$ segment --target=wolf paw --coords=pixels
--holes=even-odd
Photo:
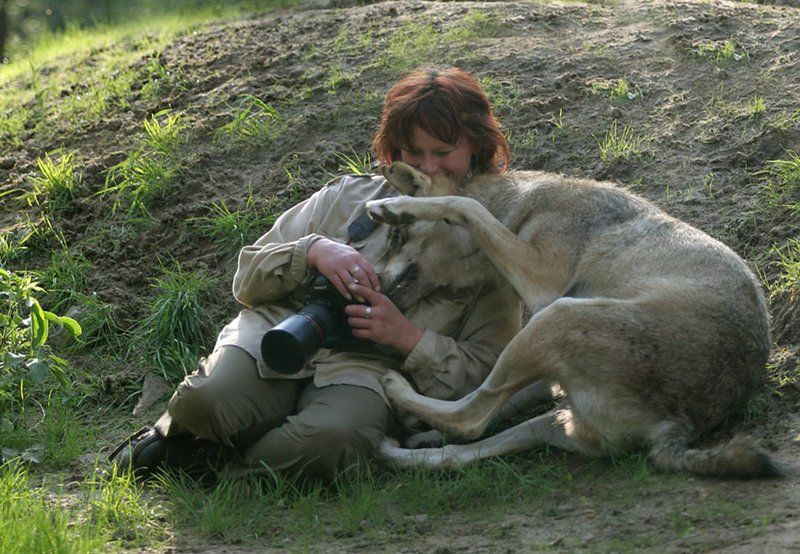
[[[412,389],[407,380],[397,372],[391,370],[382,376],[381,381],[387,396],[394,402],[403,397],[405,392]]]
[[[385,178],[398,190],[407,195],[415,195],[418,191],[426,189],[430,184],[430,179],[424,174],[418,171],[412,167],[402,162],[396,162],[389,165],[381,167],[381,171]]]
[[[415,216],[404,210],[404,198],[390,198],[367,202],[366,206],[366,210],[370,218],[380,223],[385,223],[392,226],[405,225],[412,223],[416,220]]]

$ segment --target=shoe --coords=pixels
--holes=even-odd
[[[227,448],[212,441],[195,438],[187,433],[166,438],[152,427],[144,427],[125,440],[109,454],[109,461],[118,468],[131,469],[137,477],[148,477],[161,468],[170,468],[179,469],[191,475],[201,475],[213,470],[223,464],[232,454]]]

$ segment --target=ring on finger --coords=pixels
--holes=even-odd
[[[367,306],[365,310],[364,317],[364,318],[369,319],[371,318],[372,311],[372,307],[371,306]]]
[[[362,269],[358,264],[354,264],[350,269],[350,273],[355,273],[361,270]]]

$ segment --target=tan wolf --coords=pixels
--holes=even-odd
[[[371,218],[396,226],[383,278],[400,308],[435,287],[469,287],[491,278],[502,278],[517,292],[532,316],[499,357],[490,374],[478,389],[458,401],[437,400],[419,395],[401,375],[391,371],[382,379],[387,395],[397,408],[417,415],[435,428],[471,440],[478,439],[508,397],[529,384],[555,383],[567,394],[559,407],[476,443],[447,445],[442,448],[403,449],[386,440],[379,453],[395,465],[454,468],[480,458],[521,451],[544,443],[591,456],[605,456],[644,447],[660,468],[724,477],[758,477],[779,475],[783,470],[749,439],[739,436],[720,446],[696,447],[696,442],[734,417],[763,383],[771,343],[767,310],[758,282],[743,260],[725,245],[615,185],[539,172],[518,172],[477,176],[457,183],[441,176],[431,179],[407,165],[395,163],[382,169],[387,179],[405,195],[367,203]]]

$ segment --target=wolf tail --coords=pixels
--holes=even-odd
[[[746,436],[738,435],[726,443],[708,448],[690,448],[684,437],[670,433],[655,441],[649,455],[656,464],[664,469],[676,471],[684,471],[703,476],[710,476],[726,478],[763,478],[784,476],[785,472],[767,453]]]

